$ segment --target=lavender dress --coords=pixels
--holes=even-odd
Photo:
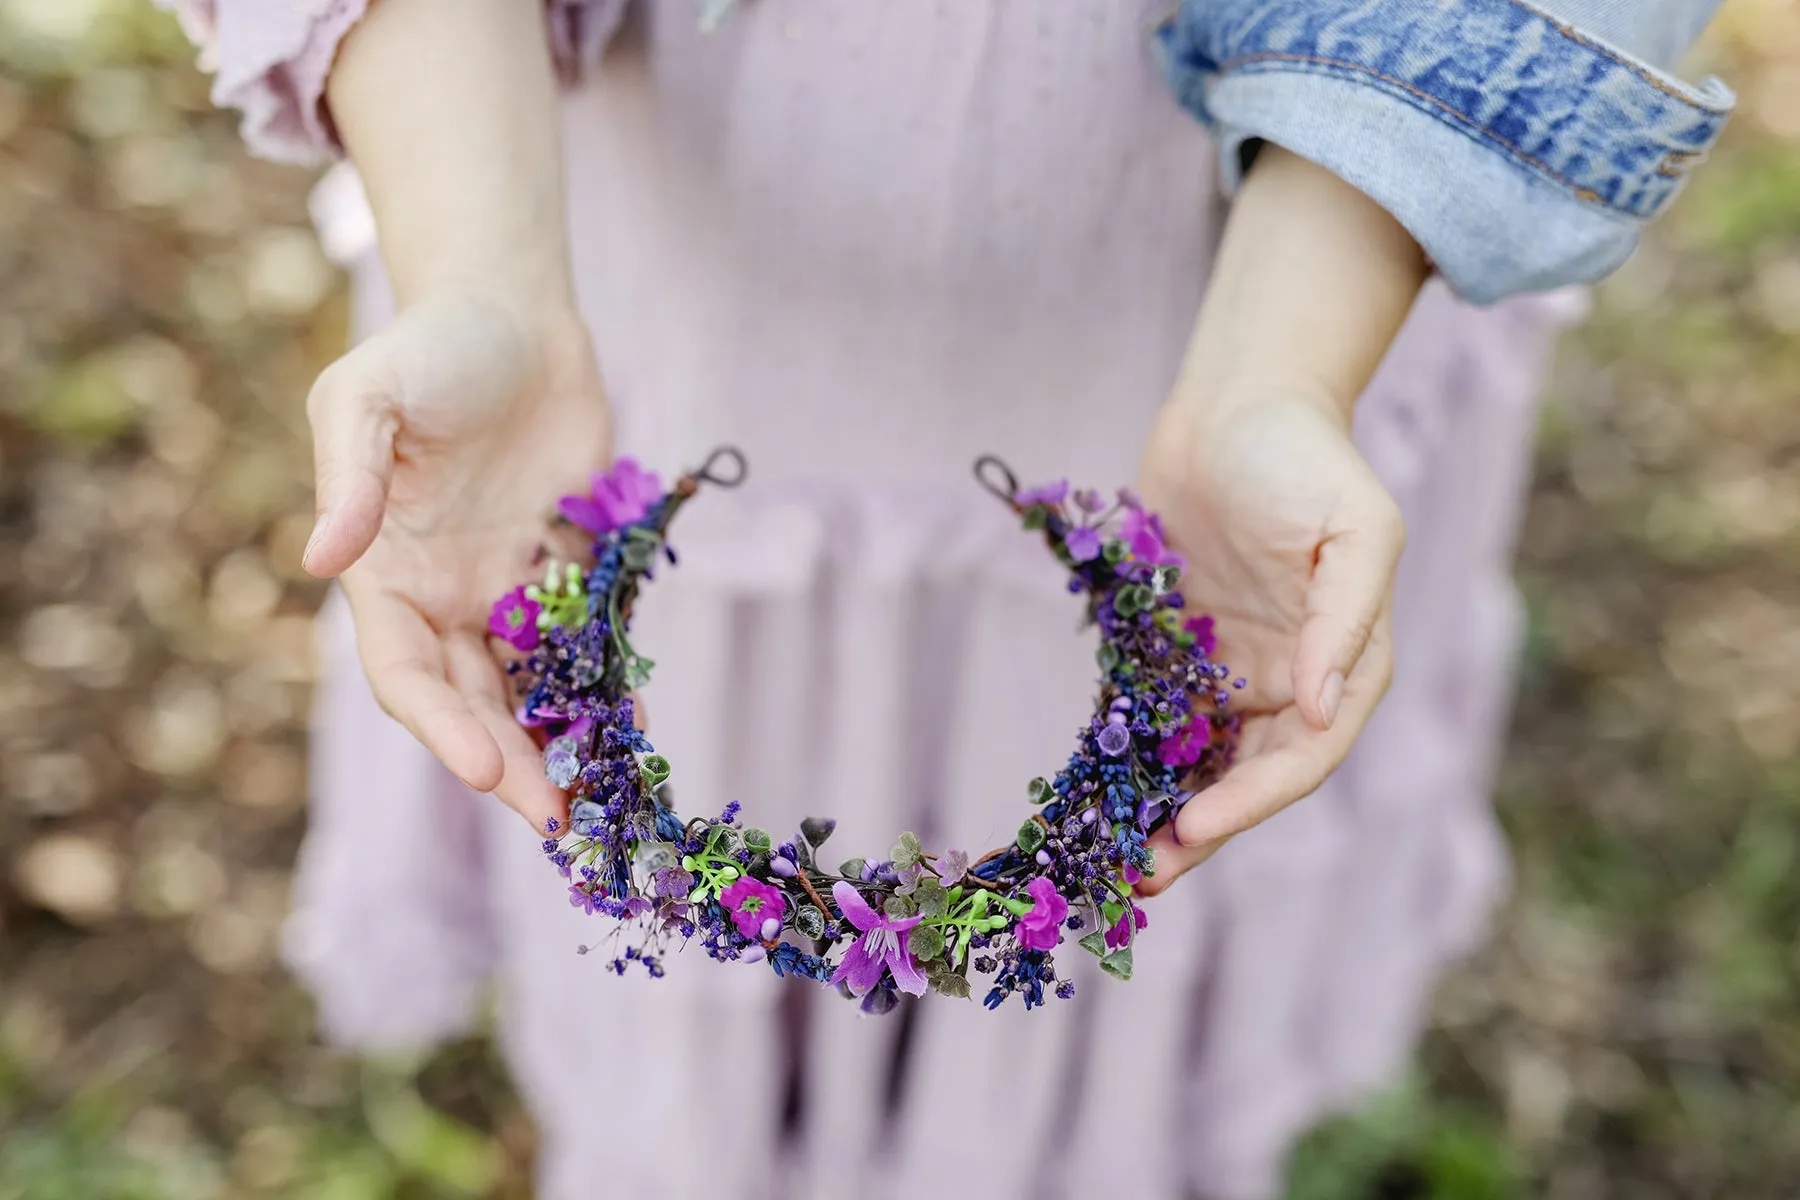
[[[999,451],[1025,476],[1128,482],[1148,422],[1171,382],[1205,279],[1220,212],[1204,133],[1166,96],[1147,49],[1150,0],[888,0],[881,4],[742,3],[708,33],[687,2],[552,6],[556,52],[572,79],[564,114],[577,282],[619,416],[620,448],[669,471],[728,441],[748,452],[754,486],[692,507],[677,534],[684,564],[659,582],[641,617],[641,644],[661,665],[647,699],[683,805],[698,812],[737,798],[760,825],[786,830],[812,811],[842,818],[832,850],[876,853],[907,827],[936,843],[983,849],[1017,826],[1027,779],[1062,762],[1088,703],[1093,660],[1054,568],[967,474],[978,452]],[[1411,533],[1397,600],[1398,676],[1353,759],[1318,794],[1244,837],[1154,906],[1135,982],[1080,975],[1077,999],[1029,1014],[933,999],[882,1021],[749,968],[677,954],[662,981],[615,977],[577,945],[604,937],[606,923],[579,913],[515,815],[457,785],[376,708],[357,668],[345,612],[328,608],[314,745],[313,812],[287,948],[335,1039],[367,1047],[419,1042],[457,1029],[496,979],[505,1049],[543,1133],[542,1195],[564,1198],[956,1194],[995,1197],[1109,1194],[1263,1197],[1277,1190],[1283,1154],[1304,1126],[1388,1079],[1412,1047],[1436,973],[1477,940],[1506,872],[1487,797],[1520,622],[1507,565],[1528,471],[1534,396],[1566,299],[1519,301],[1477,312],[1431,286],[1358,412],[1357,440],[1405,510]],[[317,104],[333,46],[362,10],[359,2],[196,3],[184,13],[217,54],[219,98],[243,107],[253,144],[290,155],[329,138]],[[353,269],[360,328],[375,328],[389,309],[354,180],[338,173],[320,192],[321,231]]]

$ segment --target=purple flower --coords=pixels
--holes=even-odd
[[[918,916],[896,919],[876,911],[849,882],[840,880],[833,886],[833,897],[844,916],[863,935],[850,943],[830,983],[847,983],[854,994],[863,995],[880,983],[884,968],[892,971],[895,983],[903,990],[915,996],[924,994],[927,985],[925,978],[911,958],[909,947],[910,931],[923,919]]]
[[[1015,502],[1023,507],[1041,503],[1056,508],[1063,503],[1069,492],[1069,484],[1065,478],[1034,488],[1022,490],[1015,495]]]
[[[1159,760],[1165,767],[1185,767],[1195,764],[1211,742],[1211,724],[1204,714],[1194,712],[1182,727],[1159,743],[1157,751]]]
[[[598,902],[594,894],[581,884],[573,884],[569,890],[569,898],[571,906],[583,909],[587,915],[594,915],[598,906]]]
[[[1118,757],[1125,753],[1131,742],[1130,732],[1126,725],[1117,723],[1109,723],[1102,729],[1097,739],[1099,747],[1103,753],[1110,757]]]
[[[1114,950],[1122,948],[1131,942],[1134,930],[1143,930],[1147,925],[1147,915],[1143,909],[1131,902],[1127,912],[1121,914],[1120,919],[1106,932],[1104,940],[1107,947]]]
[[[516,649],[527,652],[536,649],[542,640],[536,621],[542,606],[525,595],[525,588],[521,586],[512,590],[496,602],[490,614],[488,629],[490,633],[505,640]]]
[[[1073,561],[1078,563],[1090,561],[1100,554],[1102,546],[1102,540],[1097,530],[1088,526],[1077,526],[1069,530],[1065,538],[1065,545]]]
[[[1211,615],[1200,615],[1186,619],[1183,625],[1184,630],[1196,636],[1196,648],[1200,654],[1210,657],[1217,647],[1217,639],[1214,631],[1215,621]]]
[[[939,858],[936,865],[938,873],[946,884],[953,884],[961,880],[968,870],[970,860],[968,854],[961,850],[952,848],[945,851]]]
[[[681,899],[686,897],[694,885],[695,877],[687,870],[679,866],[672,866],[658,869],[652,877],[651,892],[657,897],[667,899]]]
[[[780,891],[771,885],[744,875],[722,891],[719,897],[721,903],[732,912],[734,922],[741,936],[755,940],[761,938],[768,922],[774,921],[777,933],[787,900]]]
[[[1029,950],[1049,951],[1054,949],[1060,939],[1061,926],[1069,911],[1068,903],[1047,877],[1039,876],[1032,879],[1025,890],[1034,902],[1033,907],[1017,920],[1016,935],[1021,946]]]
[[[1121,523],[1120,532],[1136,559],[1154,564],[1183,565],[1182,557],[1167,550],[1164,543],[1165,535],[1159,516],[1136,507],[1128,509]]]
[[[592,475],[589,495],[565,495],[559,503],[559,513],[572,523],[597,536],[642,520],[648,514],[649,506],[662,496],[662,485],[654,472],[645,472],[632,457],[617,459],[611,471]]]

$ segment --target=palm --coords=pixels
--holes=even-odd
[[[492,599],[527,575],[558,495],[577,490],[607,457],[608,423],[597,374],[579,325],[520,322],[508,308],[466,299],[420,303],[328,371],[314,392],[313,417],[318,434],[322,501],[334,515],[309,553],[308,568],[325,575],[342,568],[366,671],[384,705],[472,786],[496,789],[537,824],[560,808],[560,798],[544,783],[530,742],[511,720],[502,675],[485,649],[485,623]],[[383,397],[369,420],[369,395]],[[380,473],[390,472],[383,506]]]
[[[1145,504],[1162,514],[1170,541],[1187,559],[1182,588],[1190,610],[1217,618],[1218,659],[1249,681],[1232,704],[1244,718],[1238,768],[1183,811],[1181,842],[1217,842],[1310,791],[1340,759],[1385,689],[1391,668],[1386,599],[1400,545],[1398,518],[1391,501],[1334,419],[1306,399],[1273,395],[1208,418],[1175,404],[1166,409],[1153,433],[1140,472]]]

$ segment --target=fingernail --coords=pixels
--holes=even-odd
[[[1319,706],[1326,726],[1329,727],[1335,720],[1342,697],[1345,682],[1343,674],[1334,670],[1326,679],[1319,696]]]
[[[312,557],[314,550],[328,527],[331,515],[329,511],[320,514],[314,526],[302,555],[301,565],[303,569],[307,567]]]

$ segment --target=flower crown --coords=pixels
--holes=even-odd
[[[629,457],[593,478],[588,494],[563,497],[559,515],[591,538],[591,563],[549,561],[542,583],[517,588],[494,605],[489,630],[520,653],[509,665],[521,698],[517,719],[542,735],[547,778],[573,795],[568,825],[550,820],[542,849],[570,884],[571,904],[618,920],[611,967],[622,974],[635,962],[658,978],[671,945],[696,939],[713,959],[769,963],[775,972],[837,986],[873,1013],[891,1010],[900,991],[970,997],[972,973],[992,979],[984,1003],[994,1009],[1016,991],[1028,1009],[1044,1002],[1046,988],[1072,997],[1073,980],[1059,978],[1052,958],[1066,931],[1114,977],[1130,978],[1135,937],[1147,924],[1132,887],[1155,866],[1147,835],[1172,819],[1189,797],[1231,765],[1239,723],[1229,708],[1228,668],[1213,661],[1212,618],[1182,618],[1181,559],[1165,547],[1161,522],[1125,489],[1113,501],[1063,482],[1022,490],[1007,467],[991,455],[976,461],[976,478],[1044,538],[1099,631],[1099,697],[1066,765],[1051,778],[1034,778],[1026,788],[1033,810],[1010,843],[973,860],[960,849],[929,851],[913,833],[903,833],[884,857],[853,857],[830,869],[820,856],[836,822],[810,817],[784,841],[740,821],[740,804],[728,803],[718,817],[682,819],[670,807],[670,766],[636,725],[632,692],[648,683],[653,665],[633,648],[628,635],[634,604],[660,558],[677,561],[666,537],[674,516],[706,484],[735,488],[748,474],[743,454],[725,447],[667,489]]]

